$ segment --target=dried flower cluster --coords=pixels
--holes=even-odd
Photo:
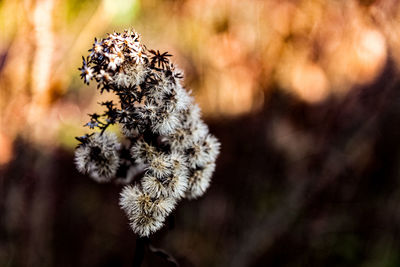
[[[200,109],[194,100],[181,84],[183,74],[170,63],[169,54],[147,49],[140,41],[140,35],[130,30],[122,33],[109,34],[104,40],[95,40],[88,57],[83,59],[83,66],[79,69],[85,83],[95,80],[100,91],[114,92],[119,98],[118,105],[110,101],[100,103],[106,108],[103,114],[89,114],[91,120],[85,125],[92,129],[97,128],[98,132],[76,138],[80,141],[75,153],[76,168],[81,172],[85,173],[98,182],[117,182],[125,185],[120,195],[120,205],[127,215],[133,231],[141,236],[147,236],[161,228],[167,216],[174,208],[179,200],[183,198],[193,199],[203,195],[209,186],[220,147],[218,140],[210,134],[207,125],[201,120]],[[122,137],[120,142],[115,134],[106,132],[106,128],[113,124],[120,124]]]

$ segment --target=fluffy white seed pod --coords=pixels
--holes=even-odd
[[[151,120],[151,124],[152,132],[161,135],[167,135],[173,133],[180,125],[180,123],[178,115],[176,112],[163,112],[161,113],[159,112],[156,117]]]
[[[139,130],[136,128],[128,128],[125,124],[121,123],[121,128],[120,126],[121,131],[123,134],[125,136],[129,138],[137,138],[140,134]]]
[[[82,173],[88,173],[91,178],[100,183],[109,182],[115,175],[119,166],[119,159],[118,150],[120,149],[120,145],[115,134],[111,133],[95,133],[89,138],[87,143],[83,144],[75,150],[75,163],[78,170]]]
[[[146,168],[146,172],[160,179],[168,176],[172,174],[172,165],[171,160],[169,156],[163,153],[159,153],[154,157],[153,157],[151,161],[148,162],[148,166]]]
[[[199,142],[205,138],[208,134],[209,133],[209,129],[207,125],[200,119],[196,122],[198,123],[191,123],[189,131],[191,132],[193,141],[194,143]]]
[[[74,157],[76,167],[78,171],[84,174],[87,172],[88,168],[88,163],[90,160],[90,151],[91,151],[90,147],[86,145],[82,145],[75,150],[75,159]]]
[[[152,88],[150,93],[153,95],[157,95],[159,93],[164,94],[168,94],[172,92],[175,86],[175,81],[169,77],[167,76],[165,71],[153,71],[153,75],[154,75],[158,83]]]
[[[212,134],[208,134],[205,139],[204,143],[208,157],[208,161],[211,162],[215,162],[220,152],[220,149],[221,145],[217,138],[213,135]]]
[[[153,161],[154,158],[158,157],[159,152],[158,152],[156,147],[152,146],[142,139],[138,139],[132,146],[130,150],[131,152],[132,157],[135,161],[136,163],[141,164],[148,164]]]
[[[167,155],[165,154],[163,155],[164,157],[163,161],[167,163],[167,170],[162,177],[159,173],[159,176],[154,175],[153,171],[149,171],[142,179],[142,186],[145,192],[149,194],[153,197],[157,197],[162,196],[166,197],[170,196],[179,199],[183,197],[187,188],[187,180],[189,171],[186,163],[187,161],[185,156],[175,152],[171,152],[173,153]],[[165,175],[166,172],[169,175]]]
[[[177,151],[172,151],[169,155],[172,166],[173,173],[176,173],[180,175],[181,176],[187,176],[188,170],[187,160],[185,155],[181,153],[175,152]]]
[[[156,198],[163,197],[171,197],[175,199],[179,199],[184,197],[186,191],[188,186],[188,181],[187,176],[183,175],[183,176],[178,175],[174,173],[167,177],[162,179],[160,179],[152,175],[145,175],[142,179],[142,184],[143,190],[151,196]]]
[[[186,128],[190,128],[197,124],[201,119],[201,110],[199,106],[195,103],[193,98],[191,96],[190,98],[190,103],[188,103],[188,109],[183,112],[182,115],[183,126]]]
[[[167,87],[162,87],[158,86],[154,88],[151,92],[155,91],[149,96],[151,100],[157,101],[158,105],[168,112],[179,112],[187,110],[192,102],[192,98],[186,90],[179,84],[171,84]]]
[[[188,129],[181,128],[177,128],[176,131],[167,137],[168,138],[168,142],[171,146],[171,150],[179,152],[181,152],[187,149],[193,145],[194,141],[193,142],[193,137]]]
[[[152,197],[156,198],[160,196],[163,193],[160,191],[164,190],[164,187],[161,181],[156,177],[152,175],[148,174],[146,174],[142,179],[141,184],[144,191]]]
[[[120,194],[120,199],[119,203],[121,207],[129,216],[133,214],[142,213],[151,210],[151,208],[153,204],[150,196],[147,195],[142,192],[139,187],[135,186],[131,186],[129,185],[124,187]]]
[[[210,162],[215,162],[220,150],[220,144],[216,138],[213,135],[209,134],[203,139],[201,139],[194,143],[193,147],[192,147],[188,150],[189,152],[189,159],[188,157],[190,167],[194,168],[197,166],[202,166]]]
[[[145,214],[136,214],[132,216],[128,216],[129,221],[130,219],[130,225],[134,233],[135,233],[143,237],[146,237],[160,229],[163,225],[165,218],[163,218],[160,220],[151,215]]]
[[[147,103],[140,108],[139,108],[135,110],[135,114],[138,118],[142,119],[146,119],[152,121],[158,120],[157,119],[159,115],[159,108],[154,102],[150,102],[148,101]]]
[[[182,86],[178,85],[175,89],[176,94],[175,95],[176,103],[175,107],[176,111],[180,111],[187,110],[191,104],[192,102],[192,98],[189,94]]]
[[[198,168],[194,170],[192,170],[191,174],[188,179],[188,190],[186,191],[186,195],[185,197],[189,199],[194,199],[199,197],[203,195],[210,185],[211,177],[215,169],[215,163],[209,163],[202,167],[203,168]]]
[[[166,217],[174,208],[177,202],[172,198],[165,198],[153,199],[146,193],[141,190],[136,186],[125,186],[120,195],[120,205],[127,215],[130,221],[130,225],[133,231],[141,236],[147,236],[161,228]]]
[[[120,72],[116,73],[113,77],[114,85],[118,87],[126,88],[130,88],[137,85],[141,84],[144,80],[146,76],[148,73],[148,69],[142,64],[132,64],[131,62],[127,61],[122,64]]]
[[[176,199],[172,197],[164,197],[160,196],[160,197],[154,200],[154,202],[153,211],[156,216],[160,216],[167,217],[174,209],[177,203]]]
[[[173,151],[179,151],[181,152],[187,149],[194,147],[198,144],[203,140],[204,140],[209,132],[208,127],[202,120],[198,118],[198,119],[189,123],[185,121],[185,126],[177,128],[173,133],[167,136],[169,144],[170,144]]]
[[[159,83],[149,88],[149,90],[146,95],[153,101],[155,101],[161,104],[162,100],[163,99],[164,99],[166,95],[169,95],[174,93],[174,85],[173,85],[170,83],[164,83],[161,81],[159,81]]]

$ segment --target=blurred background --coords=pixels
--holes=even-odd
[[[400,266],[400,84],[399,80],[400,50],[400,1],[396,0],[202,0],[101,0],[0,0],[0,266],[130,266],[133,261],[136,237],[128,226],[128,221],[118,204],[119,185],[99,185],[77,172],[73,163],[73,151],[77,143],[74,138],[88,131],[83,126],[90,118],[86,115],[100,109],[98,102],[107,97],[98,95],[94,84],[85,86],[78,76],[82,55],[87,55],[95,37],[104,38],[106,33],[133,27],[142,35],[142,40],[148,47],[173,54],[172,61],[185,71],[185,84],[193,93],[211,130],[221,141],[222,148],[211,187],[201,199],[181,202],[174,214],[174,221],[153,236],[151,243],[170,252],[182,266]],[[143,266],[171,266],[159,256],[146,251]]]

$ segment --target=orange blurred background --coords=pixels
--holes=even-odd
[[[381,72],[389,54],[400,64],[400,6],[396,0],[380,1],[274,1],[231,1],[225,0],[189,1],[110,1],[43,0],[31,1],[6,0],[0,2],[0,51],[1,55],[0,76],[0,163],[5,164],[12,159],[12,144],[16,136],[23,136],[43,145],[60,144],[71,148],[75,145],[73,137],[82,134],[82,125],[87,119],[86,114],[95,107],[99,97],[93,86],[88,88],[80,81],[77,69],[80,65],[81,56],[86,55],[95,37],[104,37],[106,33],[132,27],[142,34],[144,42],[151,48],[170,51],[174,56],[173,60],[186,72],[186,86],[191,89],[208,117],[229,117],[256,111],[263,107],[271,88],[277,87],[309,103],[317,103],[329,98],[340,98],[356,86],[371,83]]]
[[[80,79],[81,57],[88,54],[95,37],[102,38],[108,33],[133,28],[142,35],[142,41],[149,48],[172,53],[172,59],[185,73],[185,86],[192,91],[212,132],[221,140],[222,149],[210,191],[201,199],[180,204],[176,211],[176,229],[162,232],[154,238],[156,244],[171,250],[183,266],[400,266],[400,170],[400,83],[398,79],[400,62],[400,0],[99,0],[1,0],[0,5],[0,266],[126,266],[132,261],[135,239],[118,204],[119,187],[96,184],[77,172],[73,164],[73,151],[78,142],[73,138],[88,132],[83,126],[89,119],[87,114],[100,110],[98,102],[111,96],[99,94],[94,83],[87,87]],[[155,263],[144,266],[164,266]]]

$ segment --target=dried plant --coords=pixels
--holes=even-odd
[[[134,232],[142,237],[146,237],[160,229],[163,225],[166,218],[182,198],[194,199],[204,194],[210,184],[210,180],[215,168],[215,163],[221,145],[216,138],[210,134],[207,126],[201,119],[200,109],[190,94],[182,85],[183,74],[169,62],[170,54],[147,49],[141,42],[139,34],[132,30],[121,33],[108,34],[107,38],[95,41],[88,57],[83,59],[83,64],[80,69],[82,78],[87,85],[91,81],[96,81],[101,94],[105,91],[115,93],[119,99],[119,104],[109,100],[100,104],[106,108],[102,114],[89,114],[90,120],[85,126],[99,131],[76,138],[80,142],[75,153],[75,160],[78,171],[87,174],[99,183],[113,182],[125,185],[120,195],[120,205],[127,215]],[[105,130],[112,124],[119,124],[122,138],[119,141],[115,134]]]

